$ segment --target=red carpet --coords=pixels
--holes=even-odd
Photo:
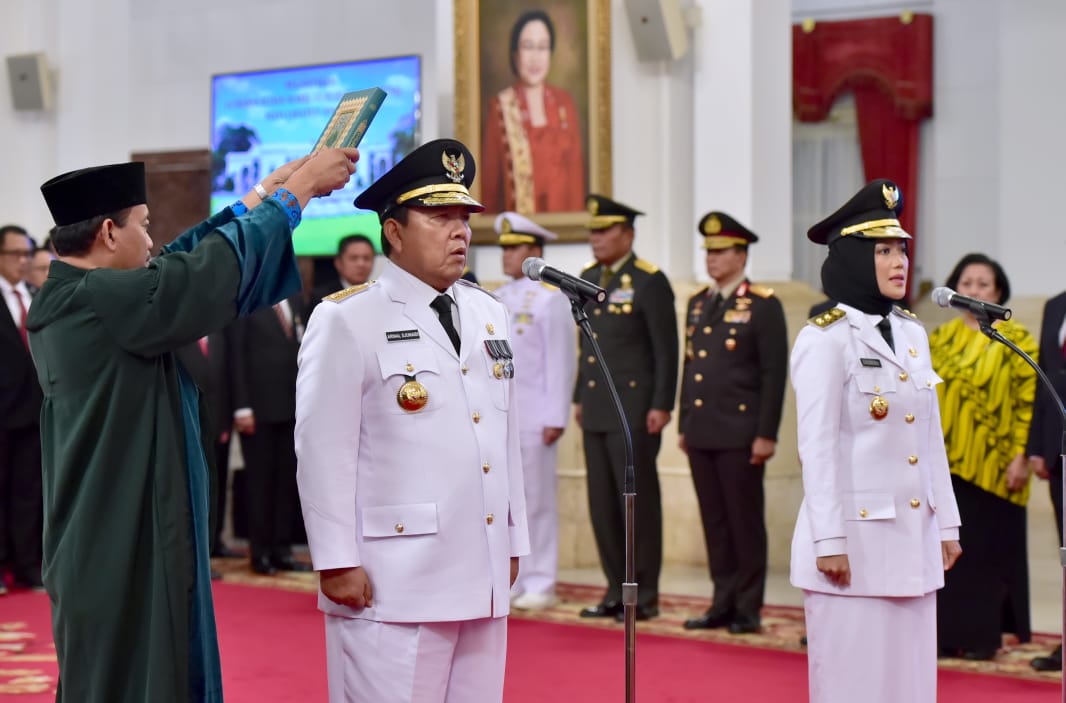
[[[312,594],[226,583],[216,583],[215,592],[227,703],[307,702],[326,701],[323,625]],[[806,701],[806,660],[801,653],[738,646],[641,633],[637,641],[637,700],[643,703],[729,702],[782,703]],[[624,701],[624,656],[622,631],[513,618],[510,625],[507,680],[504,700],[508,703],[541,703],[558,699],[588,703]],[[47,599],[43,594],[16,592],[0,598],[0,700],[16,703],[41,703],[52,700],[56,673]],[[1056,683],[941,670],[939,703],[1051,703],[1060,699]]]

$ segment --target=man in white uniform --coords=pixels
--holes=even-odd
[[[297,393],[296,445],[300,494],[313,565],[320,574],[319,608],[325,612],[330,703],[489,702],[502,700],[510,587],[517,576],[518,558],[529,553],[514,382],[515,373],[507,309],[489,292],[460,280],[470,242],[469,214],[484,209],[467,191],[476,171],[473,157],[462,143],[446,138],[421,145],[356,199],[356,206],[379,213],[386,264],[378,280],[330,295],[316,310],[301,346]]]
[[[566,425],[576,369],[576,329],[567,297],[553,286],[531,280],[522,274],[522,263],[529,257],[542,257],[545,242],[555,240],[557,235],[516,212],[504,212],[496,218],[495,227],[502,250],[503,272],[512,279],[495,292],[510,311],[516,366],[522,371],[516,377],[520,426],[520,438],[531,553],[523,558],[520,575],[512,590],[512,607],[526,610],[538,610],[554,605],[558,549],[558,531],[556,485],[557,443]]]

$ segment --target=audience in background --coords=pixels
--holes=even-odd
[[[938,630],[941,655],[978,660],[994,658],[1005,632],[1015,633],[1022,643],[1031,637],[1028,578],[1026,505],[1030,488],[1026,447],[1037,380],[1035,372],[1021,357],[1002,344],[989,339],[979,329],[980,321],[965,311],[959,317],[936,328],[929,337],[934,369],[944,382],[937,387],[941,416],[952,481],[962,521],[960,538],[967,555],[946,576],[944,588],[938,594]],[[958,262],[945,284],[960,294],[1002,306],[1010,297],[1010,285],[1001,265],[983,254],[968,254]],[[1037,356],[1037,342],[1022,325],[1011,320],[993,323],[996,330],[1031,356]]]

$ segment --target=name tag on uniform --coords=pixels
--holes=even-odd
[[[416,329],[407,330],[385,331],[387,342],[408,341],[420,339],[420,332]]]
[[[867,367],[882,368],[881,360],[874,358],[861,358],[860,362],[863,367]]]

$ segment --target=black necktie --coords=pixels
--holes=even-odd
[[[447,294],[441,294],[431,302],[430,306],[437,312],[441,324],[452,343],[457,354],[459,353],[460,347],[460,340],[459,335],[453,323],[452,310],[452,300]]]
[[[886,316],[876,325],[887,344],[894,353],[894,345],[892,332],[889,318]]]
[[[713,296],[711,296],[710,304],[708,308],[707,318],[713,318],[721,308],[724,302],[724,299],[720,292],[715,292]]]

